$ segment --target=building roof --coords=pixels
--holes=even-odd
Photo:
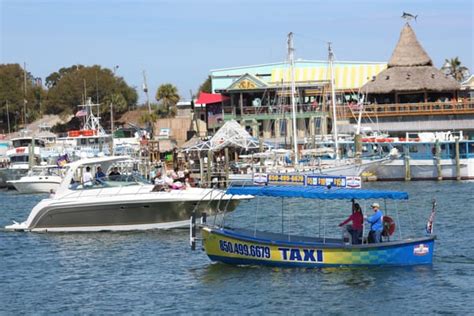
[[[433,66],[419,66],[415,67],[394,67],[386,69],[363,87],[362,92],[367,93],[379,94],[386,93],[392,93],[396,91],[421,91],[425,90],[430,91],[451,91],[460,89],[459,83],[451,77],[447,76],[442,72]]]
[[[399,40],[393,52],[388,64],[388,68],[400,66],[432,66],[433,64],[431,59],[421,45],[416,37],[415,33],[407,22],[401,31]]]
[[[400,38],[395,48],[388,64],[388,68],[380,73],[374,78],[363,86],[362,91],[365,93],[382,94],[387,93],[392,93],[396,91],[451,91],[460,89],[460,84],[455,80],[434,67],[431,59],[418,41],[414,32],[407,22],[401,31]]]

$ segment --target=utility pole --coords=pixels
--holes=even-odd
[[[149,118],[148,126],[150,133],[150,138],[152,139],[154,138],[153,124],[151,121],[152,117],[151,116],[152,113],[151,108],[149,96],[147,82],[145,70],[143,70],[143,76],[144,80],[143,89],[146,94],[148,110]]]
[[[190,88],[190,93],[192,109],[193,113],[192,114],[192,120],[196,127],[197,136],[200,138],[200,133],[199,126],[196,115],[195,110],[195,106],[193,93],[191,89]]]
[[[113,111],[114,95],[111,96],[110,105],[110,110],[111,130],[111,134],[113,134],[114,128],[114,122]],[[117,65],[113,67],[113,72],[114,78],[115,80],[116,71],[119,67],[118,65]]]
[[[147,100],[148,111],[151,116],[151,108],[150,103],[148,90],[147,81],[145,70],[143,70],[143,79],[144,77],[143,91],[145,92]]]
[[[10,126],[9,111],[9,103],[7,98],[6,103],[7,117],[8,133],[9,134],[11,133]]]

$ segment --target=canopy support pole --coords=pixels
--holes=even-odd
[[[281,201],[281,216],[282,214],[281,218],[282,222],[281,220],[281,232],[283,235],[284,231],[284,200],[282,196]]]

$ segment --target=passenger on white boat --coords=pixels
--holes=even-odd
[[[99,166],[98,165],[97,170],[95,175],[95,179],[97,180],[101,180],[105,179],[106,176],[104,172],[103,172],[101,167]]]
[[[86,170],[83,174],[83,185],[88,187],[93,185],[93,177],[91,173],[91,169],[88,165],[86,168]]]
[[[118,170],[118,167],[113,167],[112,171],[109,174],[109,179],[111,180],[115,180],[119,179],[121,174],[120,173]]]

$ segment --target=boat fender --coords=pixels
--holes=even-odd
[[[395,232],[396,226],[395,222],[394,221],[391,217],[387,216],[383,216],[383,230],[382,235],[385,237],[391,236]]]

